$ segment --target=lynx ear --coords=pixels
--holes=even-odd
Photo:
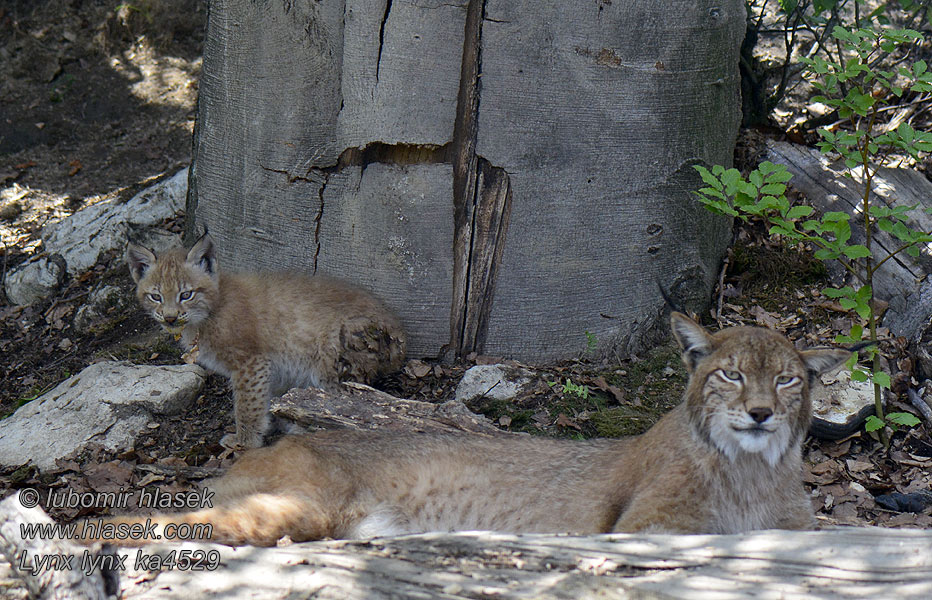
[[[821,374],[829,371],[843,364],[851,357],[852,353],[850,350],[838,349],[816,349],[799,352],[806,366],[809,376],[811,386],[817,376]]]
[[[130,243],[127,248],[125,256],[125,260],[130,269],[131,275],[137,284],[149,269],[154,265],[157,259],[156,255],[146,248],[138,244]]]
[[[711,336],[704,328],[685,315],[674,311],[671,315],[671,326],[674,336],[682,350],[683,360],[690,372],[694,369],[699,360],[711,352]]]
[[[194,245],[189,251],[186,258],[186,263],[200,269],[209,275],[215,274],[218,266],[213,241],[209,234],[205,233]]]

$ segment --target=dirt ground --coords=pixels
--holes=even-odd
[[[197,0],[143,1],[129,5],[113,0],[8,0],[0,8],[0,215],[2,274],[38,251],[41,228],[103,198],[127,198],[157,175],[171,173],[189,161],[206,2]],[[96,360],[123,359],[141,363],[166,364],[180,362],[179,349],[134,305],[132,281],[116,252],[83,275],[66,281],[52,298],[24,309],[0,300],[0,419]],[[671,344],[625,361],[592,359],[582,338],[579,359],[559,364],[528,365],[542,376],[535,389],[510,403],[484,402],[471,406],[505,429],[561,437],[617,436],[642,432],[680,399],[686,374]],[[57,471],[39,474],[27,466],[0,473],[0,498],[21,487],[36,487],[44,499],[48,489],[69,487],[79,492],[139,488],[156,484],[172,491],[230,464],[218,440],[232,428],[232,403],[226,381],[213,375],[191,413],[161,422],[135,449],[116,456],[97,447],[63,462]],[[806,440],[807,482],[822,523],[930,527],[932,507],[917,513],[888,511],[873,499],[882,493],[929,490],[932,461],[932,432],[928,423],[896,433],[889,453],[863,430],[839,442]],[[738,229],[718,296],[726,298],[717,325],[744,323],[773,326],[807,345],[828,345],[852,316],[827,307],[819,292],[827,276],[808,252],[771,247],[753,227]],[[475,356],[454,365],[411,360],[403,371],[378,384],[393,395],[431,401],[450,399],[460,376],[470,365],[494,362],[496,357]],[[89,328],[77,330],[73,318],[88,296],[105,285],[116,286],[122,299]],[[739,163],[754,154],[754,132],[745,135],[736,155]],[[907,357],[904,348],[890,343],[884,350],[895,365]],[[89,510],[57,509],[51,515],[62,520],[89,515]],[[168,231],[181,231],[181,215],[162,224]],[[908,410],[900,398],[894,398],[891,405]]]

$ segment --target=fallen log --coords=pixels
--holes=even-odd
[[[120,551],[126,565],[121,591],[123,599],[152,598],[182,600],[209,597],[267,599],[303,598],[375,600],[405,598],[446,599],[481,598],[562,600],[582,598],[697,599],[823,599],[932,598],[932,531],[848,528],[814,532],[766,531],[727,536],[707,535],[695,536],[618,534],[593,536],[513,535],[483,532],[435,533],[360,541],[327,541],[287,545],[276,548],[235,548],[206,544],[186,544],[174,547],[154,546]],[[150,571],[137,567],[168,559],[170,550],[209,553],[216,559],[201,571],[179,569]]]
[[[822,212],[837,211],[851,214],[852,244],[864,244],[864,232],[857,219],[863,218],[860,208],[864,190],[859,181],[843,176],[848,171],[841,162],[831,160],[816,149],[779,141],[768,141],[766,158],[772,162],[786,165],[793,178],[789,184],[805,195],[816,209]],[[932,312],[932,290],[929,283],[924,283],[927,273],[932,272],[932,255],[927,248],[916,259],[902,252],[886,262],[874,275],[875,296],[890,303],[884,318],[884,325],[896,335],[904,336],[911,340],[917,339],[928,325]],[[932,208],[932,183],[919,172],[908,169],[880,168],[874,178],[872,202],[885,204],[890,207],[919,205],[918,209],[909,214],[908,226],[917,230],[932,231],[932,216],[922,209]],[[890,234],[875,230],[872,235],[872,249],[875,260],[881,260],[903,244]]]
[[[330,393],[316,388],[291,390],[272,403],[271,412],[276,416],[313,429],[349,429],[366,430],[376,429],[396,431],[443,432],[463,431],[491,435],[511,435],[494,426],[487,418],[472,412],[460,401],[452,400],[439,404],[398,398],[363,384],[349,382],[342,385],[338,393]]]
[[[14,494],[0,503],[0,597],[13,598],[16,588],[28,593],[28,597],[41,600],[105,600],[116,591],[116,578],[113,573],[96,570],[87,573],[81,568],[92,562],[84,556],[97,557],[97,553],[76,545],[67,540],[55,539],[46,539],[38,535],[23,535],[21,524],[52,525],[52,521],[41,508],[28,508],[21,503],[18,496]],[[4,573],[2,562],[8,563],[10,568]],[[43,564],[56,568],[41,568]],[[20,579],[21,587],[14,579]]]

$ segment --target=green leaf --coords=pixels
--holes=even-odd
[[[888,413],[886,416],[887,421],[900,425],[909,427],[913,427],[921,423],[921,420],[911,413],[905,412],[896,412],[894,413]]]
[[[721,182],[725,185],[726,193],[731,194],[735,188],[739,181],[743,181],[740,173],[737,169],[731,168],[722,173],[721,178]]]
[[[755,189],[760,189],[763,184],[763,176],[759,170],[755,170],[750,173],[748,177],[749,182],[754,185]]]
[[[818,128],[817,133],[827,141],[831,142],[835,140],[835,134],[830,130],[826,128]]]
[[[694,165],[694,167],[699,173],[704,183],[713,188],[719,191],[723,190],[723,186],[719,179],[711,173],[704,167],[700,165]]]
[[[913,75],[917,78],[927,71],[927,63],[923,60],[918,60],[913,66]]]
[[[856,301],[849,298],[839,298],[839,304],[848,311],[855,308],[859,305]]]
[[[891,384],[890,376],[884,372],[881,371],[873,373],[873,379],[874,383],[885,389],[889,389]]]
[[[867,382],[868,378],[867,374],[863,371],[859,369],[853,369],[851,372],[851,380],[859,382]]]
[[[891,233],[895,236],[900,240],[904,242],[912,242],[912,232],[901,222],[896,222],[891,229]]]
[[[783,226],[775,225],[770,227],[769,231],[769,235],[773,236],[776,235],[792,236],[795,232]]]
[[[820,291],[827,297],[835,299],[840,298],[853,298],[855,294],[854,289],[850,286],[845,286],[841,288],[826,288]]]
[[[866,246],[860,245],[851,245],[845,247],[842,251],[845,256],[852,259],[863,258],[871,256],[871,253]]]
[[[760,193],[772,195],[777,196],[783,195],[786,190],[786,186],[780,183],[769,183],[760,187]]]
[[[915,130],[908,124],[904,122],[900,124],[897,128],[897,132],[903,140],[907,144],[911,143],[915,138]]]
[[[785,216],[785,218],[789,220],[793,220],[810,215],[814,210],[811,206],[798,205],[789,209]]]
[[[854,324],[851,328],[849,335],[855,342],[863,340],[863,326],[859,324]]]
[[[876,223],[877,227],[882,231],[889,233],[892,232],[893,226],[893,222],[885,218],[881,218]]]
[[[852,216],[845,212],[835,211],[831,211],[825,213],[822,218],[823,222],[829,222],[848,221]]]
[[[865,429],[868,433],[882,429],[886,426],[883,421],[874,415],[867,416],[865,423]]]

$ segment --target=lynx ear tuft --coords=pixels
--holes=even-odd
[[[671,315],[671,328],[676,339],[683,352],[682,356],[688,370],[692,371],[700,360],[711,352],[711,336],[703,327],[682,313],[673,311]]]
[[[149,269],[154,265],[157,259],[156,255],[151,251],[141,245],[130,243],[127,248],[125,256],[125,260],[130,270],[131,275],[137,284]]]
[[[200,269],[209,275],[215,275],[218,266],[213,241],[209,234],[205,232],[195,243],[186,256],[186,263]]]

